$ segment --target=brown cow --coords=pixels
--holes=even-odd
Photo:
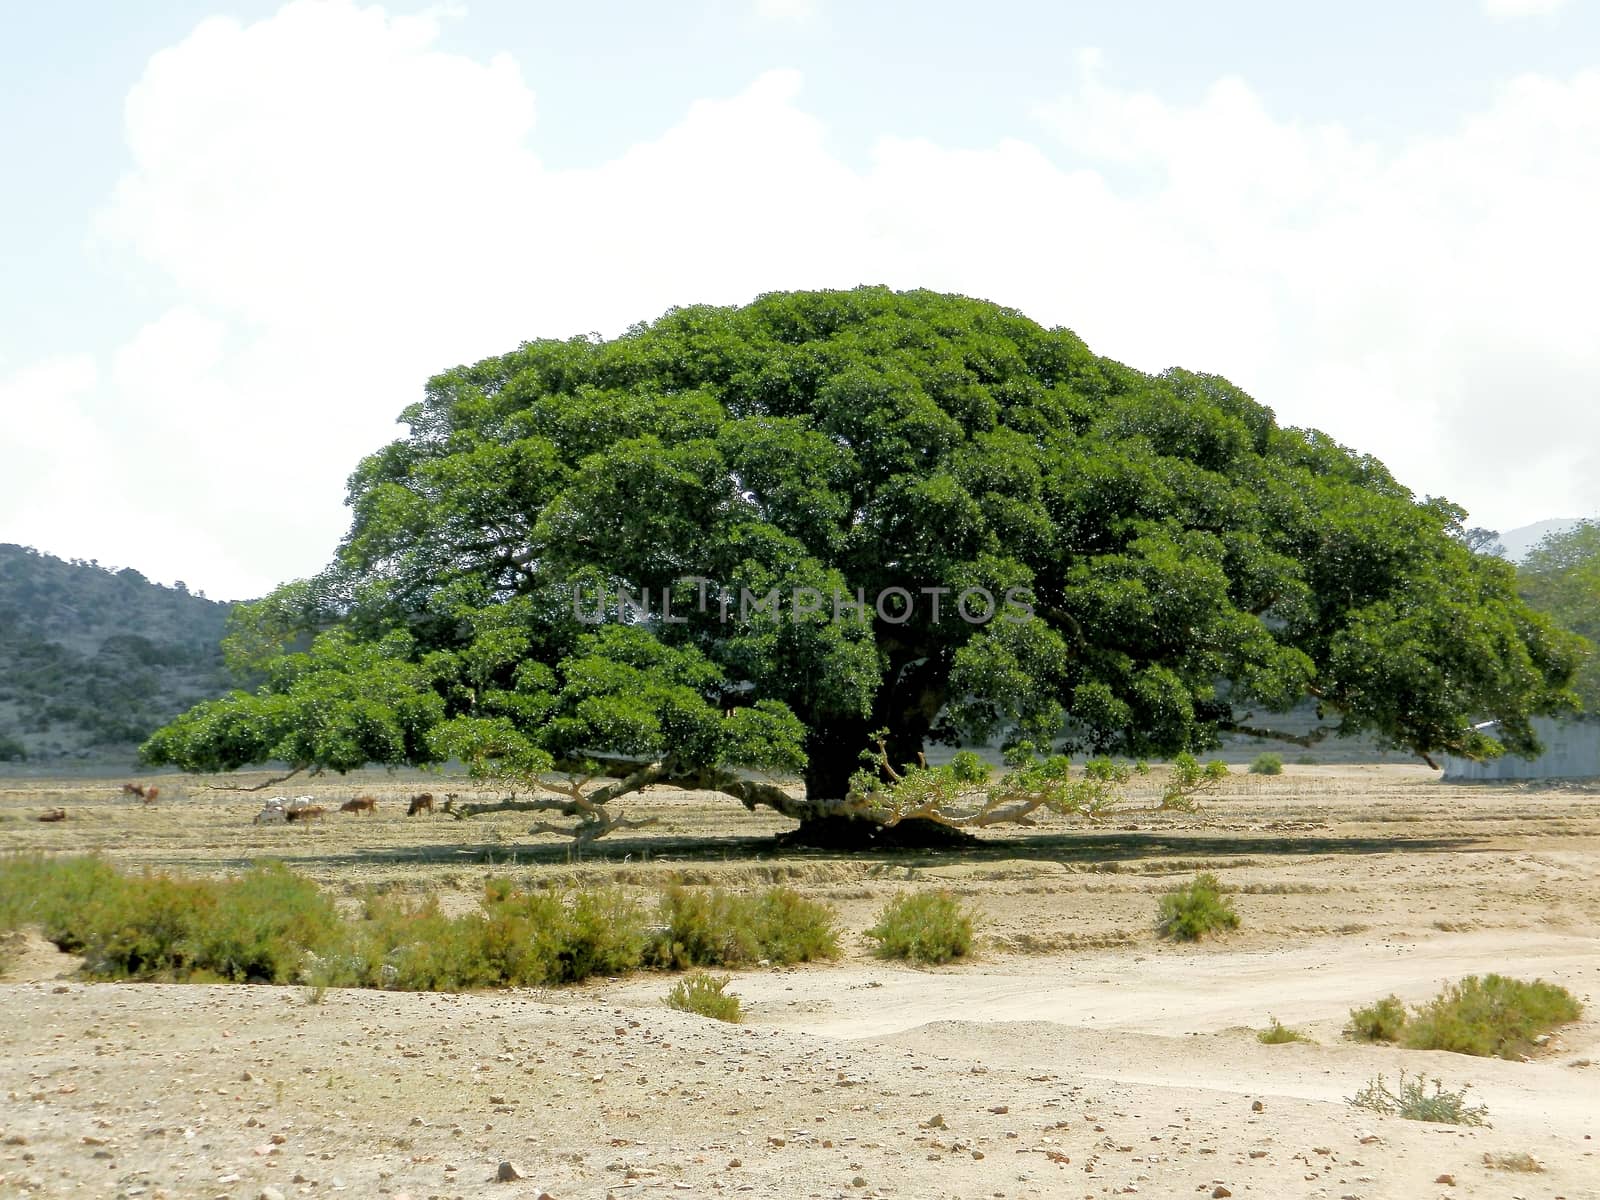
[[[159,787],[152,785],[145,788],[142,794],[143,803],[148,804],[152,804],[156,802],[160,793]]]
[[[58,807],[47,810],[37,818],[38,821],[47,823],[63,821],[68,817],[65,809]]]
[[[342,812],[375,814],[377,799],[371,796],[359,796],[345,802],[339,807]]]
[[[318,805],[310,805],[298,808],[290,808],[285,810],[285,817],[288,822],[308,822],[322,819],[326,811],[325,807]]]
[[[423,812],[432,813],[434,809],[434,796],[430,793],[423,793],[412,797],[407,812],[407,816],[412,816]]]

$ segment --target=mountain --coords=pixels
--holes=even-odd
[[[162,723],[201,700],[225,692],[233,682],[222,661],[219,645],[231,606],[189,593],[182,583],[161,587],[133,569],[111,570],[93,562],[65,561],[27,547],[0,543],[0,761],[26,756],[29,760],[100,757],[130,757],[134,746]]]
[[[1544,520],[1503,532],[1498,536],[1504,551],[1502,556],[1514,563],[1519,563],[1550,534],[1563,532],[1581,523],[1581,518],[1559,518]]]

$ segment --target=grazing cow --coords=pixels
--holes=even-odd
[[[302,822],[319,821],[324,817],[326,809],[319,805],[310,804],[299,807],[290,808],[285,811],[285,817],[287,822]]]
[[[407,812],[407,816],[413,816],[423,812],[432,813],[434,809],[434,796],[430,793],[423,793],[412,797]]]
[[[341,812],[375,814],[377,799],[371,796],[360,796],[347,801],[339,807]]]
[[[67,818],[66,809],[57,807],[47,810],[37,818],[38,821],[47,823],[63,821]]]

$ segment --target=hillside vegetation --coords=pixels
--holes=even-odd
[[[199,700],[231,685],[219,647],[229,606],[190,593],[180,584],[170,588],[153,583],[132,568],[114,571],[89,562],[64,561],[31,548],[0,544],[0,760],[128,755],[153,730]]]

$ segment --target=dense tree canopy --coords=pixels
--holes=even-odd
[[[266,673],[266,686],[199,706],[147,743],[148,759],[208,771],[276,759],[315,769],[462,759],[524,782],[555,766],[579,778],[539,804],[603,823],[597,804],[657,780],[697,783],[806,817],[862,795],[862,752],[879,744],[882,764],[910,763],[927,743],[999,739],[1013,751],[1012,791],[1068,786],[1050,754],[1152,756],[1198,749],[1314,695],[1331,734],[1371,733],[1420,753],[1490,754],[1534,747],[1528,716],[1568,707],[1576,642],[1517,599],[1513,568],[1470,552],[1456,506],[1416,499],[1378,463],[1316,432],[1288,428],[1223,378],[1177,370],[1150,376],[1092,354],[1076,336],[991,304],[935,293],[861,290],[769,295],[743,308],[680,308],[613,340],[542,341],[436,377],[402,419],[411,432],[364,461],[350,480],[351,529],[331,567],[243,611],[227,647],[237,665]],[[750,777],[750,770],[804,773],[804,802]],[[1496,719],[1498,743],[1473,727]]]

